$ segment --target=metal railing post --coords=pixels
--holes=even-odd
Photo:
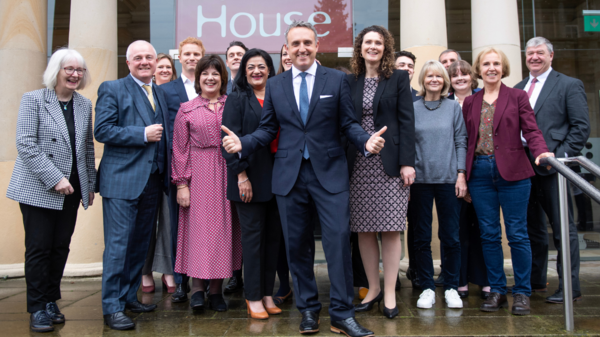
[[[560,214],[561,224],[561,246],[562,252],[561,257],[563,285],[563,296],[565,323],[565,328],[567,332],[574,332],[573,301],[571,269],[570,248],[569,212],[568,206],[567,179],[561,174],[557,173]]]

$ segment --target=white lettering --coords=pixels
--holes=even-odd
[[[204,18],[202,11],[202,7],[200,4],[198,7],[198,16],[197,33],[197,37],[202,37],[202,27],[204,23],[211,22],[215,22],[220,24],[221,28],[221,37],[226,37],[226,6],[224,5],[221,6],[221,15],[217,18]]]
[[[267,34],[264,30],[264,16],[261,12],[259,16],[260,20],[260,32],[261,36],[265,37],[274,36],[280,36],[281,32],[280,21],[280,13],[276,13],[276,27],[275,32],[271,34]]]
[[[297,15],[301,16],[303,14],[300,12],[290,12],[285,15],[284,20],[285,24],[289,26],[290,25],[292,24],[294,20],[291,19],[292,14],[293,15]]]
[[[239,38],[246,38],[254,34],[254,33],[256,29],[256,21],[254,17],[250,14],[248,13],[241,12],[236,14],[231,18],[230,25],[230,29],[233,35],[234,35]],[[236,19],[241,16],[245,16],[249,18],[250,19],[251,27],[250,31],[247,34],[243,35],[239,35],[236,30],[235,27],[235,23]]]
[[[331,24],[331,20],[330,16],[326,13],[324,12],[317,12],[313,13],[309,16],[308,21],[310,23],[314,26],[321,24]],[[319,14],[324,15],[325,19],[323,22],[315,22],[314,17]],[[316,35],[319,37],[323,37],[328,35],[329,33],[329,31],[326,32],[322,34],[320,34]]]

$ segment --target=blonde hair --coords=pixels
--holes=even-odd
[[[55,89],[57,82],[57,77],[59,72],[63,67],[65,63],[74,60],[83,68],[87,70],[86,62],[80,53],[73,49],[65,48],[60,48],[52,54],[45,71],[43,75],[43,83],[46,88],[53,90]],[[91,81],[91,76],[89,75],[89,71],[86,70],[83,75],[79,85],[76,89],[84,89]]]
[[[507,56],[499,49],[493,47],[489,47],[482,50],[477,56],[473,64],[472,69],[472,77],[482,79],[481,74],[480,76],[481,70],[481,62],[484,56],[488,54],[493,53],[497,54],[501,58],[502,72],[502,78],[508,77],[510,74],[510,64]]]
[[[439,73],[443,77],[444,83],[442,88],[441,97],[447,97],[448,93],[451,83],[447,72],[445,68],[439,61],[435,60],[428,60],[423,66],[419,75],[418,82],[420,86],[417,96],[425,96],[426,91],[424,83],[426,75],[429,71],[433,71]]]

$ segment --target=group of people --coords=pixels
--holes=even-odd
[[[416,304],[421,309],[433,308],[436,284],[442,284],[448,308],[461,308],[470,282],[482,286],[482,311],[495,311],[507,305],[506,292],[513,292],[512,314],[529,314],[531,291],[546,291],[547,241],[544,212],[549,216],[557,248],[560,237],[556,172],[537,165],[542,157],[577,155],[590,133],[583,83],[552,70],[553,44],[538,36],[527,43],[526,62],[531,75],[512,89],[500,81],[511,73],[508,59],[500,49],[488,48],[478,53],[472,68],[455,50],[444,51],[439,59],[425,62],[418,77],[419,90],[411,88],[416,59],[409,51],[394,52],[394,38],[381,26],[369,26],[356,36],[350,69],[345,72],[321,66],[316,59],[319,43],[316,30],[311,23],[296,21],[287,28],[278,71],[268,53],[234,40],[225,52],[226,63],[217,55],[206,55],[202,41],[191,36],[178,44],[182,74],[178,78],[172,57],[158,53],[147,41],[134,41],[126,51],[130,76],[100,84],[93,129],[90,101],[76,92],[91,80],[84,60],[77,51],[64,48],[53,53],[43,78],[46,88],[24,94],[17,124],[18,157],[6,196],[20,203],[26,234],[26,279],[31,331],[49,331],[66,320],[56,304],[79,204],[92,205],[95,191],[102,195],[105,249],[103,258],[102,305],[105,323],[115,330],[131,329],[136,325],[124,312],[153,312],[157,305],[139,303],[136,291],[155,292],[153,272],[162,273],[161,282],[174,303],[189,301],[192,309],[227,310],[222,281],[231,279],[224,292],[244,291],[249,317],[262,320],[282,312],[277,306],[293,295],[302,317],[299,333],[318,333],[321,309],[314,272],[314,218],[318,218],[329,275],[331,331],[352,336],[370,336],[374,333],[357,322],[354,312],[367,311],[383,301],[382,315],[393,319],[399,312],[396,302],[402,230],[408,229],[409,277],[414,287],[423,290]],[[437,208],[442,261],[442,274],[435,282],[431,247],[434,200]],[[500,207],[513,260],[515,286],[507,290],[501,242]],[[579,254],[576,228],[571,220],[571,254],[574,299],[581,298],[578,279]],[[93,138],[105,145],[98,172],[95,171]],[[558,291],[547,301],[562,303],[562,279]],[[384,279],[382,288],[379,273],[380,255],[383,259]],[[355,285],[362,302],[353,305]],[[276,274],[281,287],[273,297]],[[294,291],[288,286],[291,273]]]

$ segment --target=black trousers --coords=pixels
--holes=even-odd
[[[417,272],[417,259],[416,254],[414,248],[414,229],[416,225],[417,219],[417,211],[416,206],[414,201],[409,201],[407,211],[407,235],[406,240],[407,252],[409,260],[409,267],[413,272]]]
[[[471,203],[461,200],[461,207],[459,223],[459,237],[461,245],[461,261],[459,279],[459,286],[464,286],[470,283],[476,284],[483,287],[489,285],[481,240],[481,236],[478,222],[474,207]]]
[[[280,218],[275,197],[270,202],[256,202],[252,203],[234,202],[240,220],[242,237],[243,259],[245,261],[244,272],[245,283],[244,291],[246,299],[250,301],[256,301],[260,300],[265,296],[272,296],[273,292],[278,261],[279,245],[282,232]]]
[[[47,302],[55,302],[61,298],[60,285],[69,252],[70,241],[75,228],[76,219],[81,197],[80,187],[74,193],[65,197],[62,210],[55,210],[19,203],[23,218],[25,233],[25,272],[27,288],[27,311],[31,313],[45,309]]]

